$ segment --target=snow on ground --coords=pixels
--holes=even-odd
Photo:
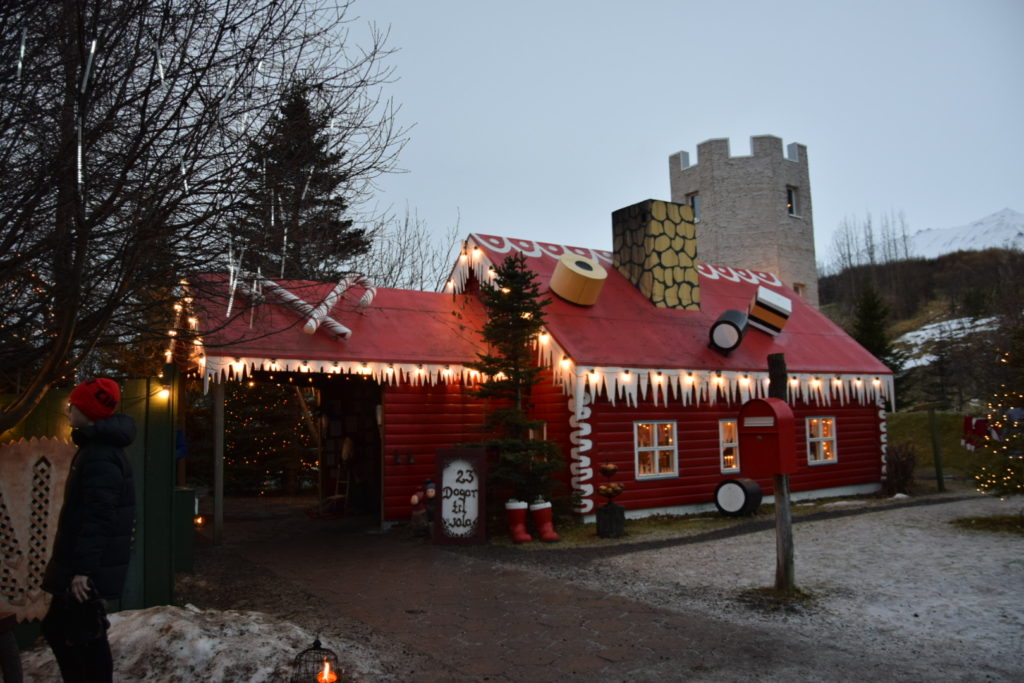
[[[286,621],[278,621],[260,612],[204,610],[192,607],[162,606],[110,614],[111,627],[108,635],[115,658],[116,680],[123,682],[172,683],[195,681],[234,681],[250,683],[274,683],[290,680],[290,666],[296,655],[313,645],[316,635]],[[37,648],[22,655],[26,683],[50,683],[61,680],[56,664],[48,648]],[[373,661],[373,655],[354,643],[334,643],[324,638],[321,646],[338,654],[341,661]]]
[[[672,601],[678,609],[706,609],[741,624],[761,620],[804,637],[833,638],[860,641],[864,652],[892,651],[893,647],[951,662],[986,661],[1003,670],[1024,674],[1024,607],[1019,596],[1024,584],[1024,538],[1015,535],[965,530],[948,523],[955,518],[1019,513],[1024,501],[979,496],[959,502],[901,508],[793,525],[796,585],[816,597],[811,607],[782,615],[748,609],[735,599],[740,592],[774,585],[776,532],[772,530],[698,544],[620,556],[612,560],[619,575],[629,574],[634,596],[645,601]]]
[[[1024,537],[964,530],[948,523],[955,518],[1018,513],[1024,501],[979,496],[954,502],[902,507],[794,524],[796,583],[815,597],[812,604],[793,611],[776,612],[751,609],[736,598],[745,591],[774,585],[775,530],[612,556],[601,560],[601,571],[583,567],[569,580],[669,609],[707,613],[737,624],[766,623],[789,637],[795,653],[825,639],[840,639],[866,653],[891,653],[934,661],[937,671],[964,671],[985,663],[984,679],[1013,680],[1024,673],[1024,607],[1019,596],[1024,583]],[[278,681],[297,652],[310,646],[315,635],[287,622],[277,621],[261,613],[158,607],[112,615],[111,635],[119,681]],[[364,680],[372,680],[377,654],[354,642],[325,642],[323,646],[336,650],[343,666]],[[59,680],[47,647],[23,654],[27,682]],[[548,571],[542,562],[532,570]]]
[[[940,340],[957,341],[969,335],[991,331],[998,328],[999,318],[993,317],[974,319],[965,317],[934,322],[907,333],[894,340],[894,344],[909,355],[902,368],[906,369],[931,364],[937,357],[929,352],[933,345]]]

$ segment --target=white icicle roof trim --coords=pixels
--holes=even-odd
[[[551,334],[544,331],[537,342],[539,364],[551,369],[554,383],[562,387],[564,393],[571,396],[578,382],[593,400],[603,394],[613,406],[617,400],[625,400],[627,405],[635,407],[650,394],[655,405],[668,405],[670,399],[680,401],[685,407],[703,401],[713,405],[721,401],[731,405],[740,405],[751,399],[768,397],[769,375],[767,371],[721,370],[674,368],[647,368],[614,366],[577,366]],[[789,399],[825,406],[852,403],[872,405],[881,400],[891,403],[895,399],[892,375],[878,376],[854,374],[790,373],[789,377]]]
[[[472,384],[480,381],[481,373],[459,364],[432,364],[347,361],[308,361],[293,359],[278,359],[243,357],[210,356],[206,358],[204,376],[204,392],[208,390],[210,382],[219,383],[230,381],[243,381],[255,372],[270,372],[337,375],[350,374],[367,376],[382,384],[395,384],[404,381],[414,385],[433,385],[458,381],[464,384]]]

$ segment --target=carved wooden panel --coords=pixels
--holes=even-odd
[[[0,446],[0,611],[11,611],[17,614],[19,621],[42,618],[48,606],[48,595],[41,590],[42,577],[52,549],[66,481],[75,449],[74,445],[57,438],[23,439]]]

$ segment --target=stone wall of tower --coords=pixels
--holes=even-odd
[[[693,193],[699,194],[700,214],[698,223],[700,262],[772,272],[814,305],[818,306],[818,283],[814,244],[813,215],[806,146],[797,143],[789,144],[784,155],[782,140],[774,136],[753,136],[751,140],[751,156],[731,156],[728,139],[711,139],[697,146],[697,163],[691,165],[688,152],[681,152],[669,157],[671,196],[673,203],[688,204]],[[796,192],[796,210],[791,214],[788,208],[789,189]]]

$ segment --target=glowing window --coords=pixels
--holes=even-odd
[[[786,186],[786,206],[788,215],[793,216],[799,216],[799,191],[797,187],[791,186]]]
[[[665,421],[663,422],[634,422],[635,468],[637,479],[673,477],[678,473],[676,421]]]
[[[720,469],[722,473],[733,473],[740,471],[739,448],[738,439],[737,420],[733,419],[719,420],[720,465]]]
[[[808,456],[808,463],[812,465],[836,463],[837,459],[836,436],[836,422],[834,417],[808,417],[806,421]]]

